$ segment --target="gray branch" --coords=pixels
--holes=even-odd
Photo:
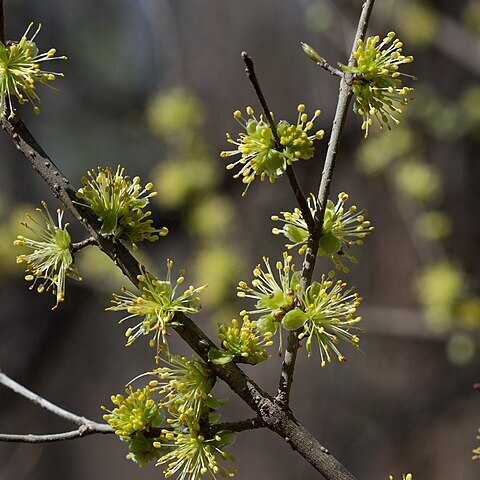
[[[57,416],[80,426],[77,430],[62,433],[41,435],[27,434],[0,434],[0,441],[11,442],[36,443],[43,443],[74,439],[93,434],[98,433],[106,434],[113,433],[111,425],[99,423],[73,413],[65,409],[54,404],[42,397],[29,390],[0,371],[0,384],[17,394],[25,398],[36,405],[41,407]]]

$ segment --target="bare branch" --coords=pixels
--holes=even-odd
[[[0,442],[27,443],[33,444],[48,443],[77,439],[94,434],[113,434],[114,432],[110,426],[106,424],[105,425],[97,424],[103,427],[100,429],[90,425],[83,425],[76,430],[61,433],[40,435],[32,434],[0,434]]]
[[[275,143],[275,149],[280,152],[284,150],[279,138],[276,126],[255,72],[254,63],[252,59],[247,52],[242,52],[242,58],[246,66],[246,70],[247,76],[251,83],[254,89],[264,113],[267,122],[272,132]],[[299,183],[292,166],[287,164],[286,173],[291,187],[295,195],[297,202],[308,227],[309,231],[313,232],[314,224],[313,219],[304,194]]]
[[[311,283],[316,261],[316,256],[322,231],[322,226],[336,159],[340,143],[341,135],[346,118],[352,94],[351,82],[352,78],[351,74],[346,74],[341,77],[338,101],[330,138],[319,188],[319,206],[314,219],[314,227],[310,232],[302,269],[302,288],[307,288]],[[290,332],[288,338],[276,400],[286,408],[288,406],[290,393],[295,367],[297,353],[300,345],[296,332]],[[359,40],[364,38],[366,33],[370,16],[375,0],[366,0],[363,5],[349,60],[348,65],[353,66],[355,62],[354,56]]]
[[[15,393],[25,398],[33,403],[62,418],[70,422],[74,423],[83,427],[88,426],[93,426],[100,430],[104,430],[104,427],[110,427],[107,425],[98,423],[81,416],[75,414],[54,404],[40,396],[29,390],[25,387],[13,380],[4,373],[0,371],[0,384],[11,390]]]
[[[326,60],[322,59],[324,61],[318,62],[317,61],[317,65],[321,67],[327,71],[331,74],[340,78],[343,78],[343,72],[335,67],[331,66]]]
[[[74,254],[80,250],[88,246],[92,246],[97,245],[97,241],[93,237],[89,237],[79,242],[73,243],[71,248],[71,252]]]
[[[107,434],[114,433],[112,427],[107,424],[102,424],[77,415],[58,406],[29,390],[0,371],[0,384],[11,390],[15,393],[61,418],[80,426],[77,430],[62,433],[41,435],[27,434],[0,434],[0,441],[11,442],[34,443],[43,443],[74,439],[97,433]]]

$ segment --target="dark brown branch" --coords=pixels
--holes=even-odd
[[[79,242],[73,243],[71,247],[71,250],[73,254],[86,247],[89,246],[97,245],[95,238],[91,237],[89,237]]]
[[[249,430],[257,429],[266,427],[262,419],[258,417],[251,418],[234,422],[227,422],[215,424],[208,425],[205,433],[210,437],[221,431],[241,432]]]
[[[246,74],[254,89],[265,116],[265,118],[273,134],[275,145],[275,149],[280,152],[284,150],[279,138],[276,126],[264,95],[255,72],[254,63],[252,59],[247,52],[242,52],[242,58],[246,66]],[[286,172],[291,187],[295,195],[299,207],[306,222],[309,231],[313,231],[314,225],[313,218],[305,196],[298,181],[293,168],[291,165],[287,165]]]
[[[302,288],[307,288],[311,283],[316,261],[317,252],[322,231],[323,220],[331,183],[342,132],[352,95],[352,89],[351,85],[352,77],[350,73],[341,76],[339,96],[326,156],[318,193],[319,205],[314,220],[314,228],[310,230],[309,238],[302,268]],[[290,332],[288,338],[276,400],[283,405],[288,406],[290,393],[295,367],[297,353],[300,345],[296,332]],[[366,33],[370,16],[375,0],[366,0],[363,5],[348,64],[353,67],[355,61],[354,56],[359,40],[364,38]]]

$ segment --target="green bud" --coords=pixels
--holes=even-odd
[[[324,63],[325,61],[311,46],[303,42],[301,42],[301,46],[303,51],[306,56],[316,63]]]

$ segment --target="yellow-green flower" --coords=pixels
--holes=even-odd
[[[221,464],[220,461],[225,460],[234,460],[234,458],[222,449],[233,441],[233,434],[229,432],[219,432],[214,438],[208,439],[201,435],[197,434],[190,434],[167,430],[163,430],[163,434],[171,443],[169,446],[173,449],[158,460],[157,465],[165,465],[164,474],[165,478],[169,478],[173,477],[178,480],[195,480],[203,478],[207,478],[213,480],[217,479],[217,475],[230,478],[234,476],[234,470],[227,471]]]
[[[9,45],[5,45],[0,42],[0,117],[4,116],[6,106],[8,105],[9,111],[9,117],[13,117],[14,111],[12,100],[12,96],[16,97],[21,105],[30,100],[34,108],[36,114],[40,113],[40,99],[36,92],[36,84],[39,83],[47,85],[58,76],[62,77],[63,73],[57,73],[46,70],[41,70],[41,64],[47,61],[60,59],[65,60],[65,56],[57,57],[55,49],[51,49],[47,52],[40,54],[34,41],[41,28],[41,24],[39,24],[37,29],[32,35],[30,39],[27,38],[33,26],[33,22],[30,24],[19,42],[13,42]]]
[[[152,397],[153,390],[148,385],[144,388],[133,391],[132,387],[126,387],[127,397],[120,394],[111,396],[111,401],[116,407],[112,410],[102,407],[108,413],[103,416],[104,420],[110,424],[114,430],[116,435],[127,438],[132,436],[136,432],[143,432],[148,431],[152,428],[159,428],[162,424],[164,417],[160,406]]]
[[[368,37],[365,42],[360,39],[358,43],[358,47],[354,54],[357,66],[351,67],[340,65],[343,70],[354,74],[353,92],[355,96],[354,110],[356,114],[363,117],[362,129],[367,137],[374,120],[378,122],[380,128],[386,126],[389,130],[391,122],[400,124],[397,116],[403,112],[400,107],[407,104],[409,100],[408,96],[414,89],[402,85],[401,76],[413,78],[412,76],[399,72],[399,66],[413,62],[413,57],[402,55],[403,43],[396,36],[395,32],[389,32],[381,42],[379,36]]]
[[[403,474],[402,476],[402,480],[413,480],[413,475],[410,473],[406,474]],[[391,475],[389,475],[389,480],[394,480],[394,477]]]
[[[67,230],[68,223],[63,224],[63,210],[57,209],[57,225],[52,218],[45,202],[42,203],[44,211],[37,207],[36,211],[41,215],[39,220],[28,214],[26,215],[33,224],[21,223],[35,235],[36,239],[32,239],[22,236],[18,236],[14,243],[15,246],[27,247],[33,250],[31,254],[24,254],[17,256],[17,263],[26,263],[26,274],[25,280],[33,282],[30,289],[34,288],[39,283],[36,288],[39,293],[50,290],[56,297],[56,304],[53,308],[57,307],[59,303],[64,301],[65,293],[65,278],[68,276],[77,280],[81,280],[73,263],[73,258],[71,252],[71,237]]]
[[[235,150],[221,152],[221,156],[225,158],[232,156],[241,155],[240,159],[226,166],[228,170],[232,169],[240,165],[240,169],[233,178],[242,178],[242,182],[246,184],[245,194],[251,182],[258,176],[262,182],[266,177],[272,182],[284,173],[287,166],[300,159],[311,159],[314,153],[313,140],[322,139],[324,134],[324,130],[320,130],[310,136],[308,132],[313,129],[313,123],[320,114],[320,110],[316,110],[310,121],[305,111],[305,105],[300,104],[298,108],[298,117],[296,125],[283,120],[277,123],[276,127],[282,150],[276,150],[274,135],[262,115],[257,120],[251,107],[246,108],[247,119],[242,114],[239,110],[234,112],[234,117],[247,132],[239,134],[235,142],[227,132],[227,141],[237,147]]]
[[[255,309],[241,312],[241,316],[247,313],[271,316],[274,321],[280,322],[285,314],[294,307],[295,298],[300,290],[300,272],[295,272],[295,266],[292,262],[292,257],[287,252],[283,252],[283,261],[277,261],[276,266],[278,282],[273,272],[268,257],[263,257],[265,271],[259,263],[253,271],[254,278],[251,283],[253,287],[249,287],[245,281],[239,282],[237,296],[241,298],[250,298],[256,300]]]
[[[362,299],[350,288],[346,288],[346,284],[340,280],[335,280],[334,273],[330,272],[328,276],[322,275],[321,282],[313,282],[302,295],[302,310],[295,310],[296,315],[294,329],[298,329],[303,320],[303,330],[299,335],[299,339],[307,338],[305,345],[309,357],[311,354],[312,344],[315,339],[319,348],[322,368],[335,357],[340,361],[346,360],[339,350],[338,345],[342,340],[358,348],[359,343],[359,337],[351,331],[364,331],[356,325],[361,321],[361,317],[355,315]],[[287,316],[283,319],[284,323],[289,320]]]
[[[319,248],[317,254],[331,259],[339,270],[348,273],[349,269],[343,263],[344,257],[353,263],[357,263],[357,259],[347,251],[351,246],[363,244],[363,239],[375,229],[367,218],[367,209],[359,210],[354,204],[346,209],[345,205],[349,198],[348,194],[343,192],[338,195],[337,203],[328,200],[325,212]],[[286,244],[286,248],[292,248],[299,247],[299,253],[304,254],[307,248],[308,236],[308,228],[300,210],[296,208],[293,212],[281,212],[281,216],[275,215],[271,217],[273,221],[279,221],[284,223],[283,229],[273,228],[272,233],[277,235],[281,233],[293,243]],[[308,205],[314,218],[319,208],[318,198],[312,194],[308,199]]]
[[[103,416],[104,420],[108,422],[122,441],[128,443],[129,447],[129,452],[127,459],[132,460],[140,466],[144,466],[148,461],[156,460],[166,452],[160,448],[162,439],[161,435],[156,437],[151,435],[152,429],[160,429],[164,420],[164,415],[160,405],[152,398],[152,394],[153,390],[149,386],[135,391],[130,387],[126,388],[127,397],[120,394],[111,396],[111,401],[116,406],[112,411],[102,406],[102,409],[108,413]]]
[[[147,240],[151,242],[158,240],[159,236],[165,236],[168,232],[167,228],[156,229],[152,226],[153,220],[150,219],[151,211],[144,211],[150,201],[157,193],[152,191],[153,183],[148,183],[142,188],[139,177],[130,178],[124,174],[125,169],[119,165],[115,172],[109,167],[105,168],[100,167],[96,170],[87,171],[88,177],[82,177],[83,187],[77,191],[77,197],[82,200],[83,204],[91,209],[102,224],[101,233],[106,237],[110,237],[115,241],[121,239],[126,241],[132,245],[133,249],[137,248],[137,243],[143,240]]]
[[[160,367],[149,373],[156,378],[148,384],[162,396],[160,405],[168,410],[173,419],[166,420],[172,424],[182,424],[198,430],[201,417],[212,405],[216,405],[216,401],[210,393],[215,383],[215,377],[209,367],[199,359],[190,360],[185,357],[175,356],[170,356],[164,367]]]
[[[480,446],[476,448],[472,451],[472,459],[475,460],[479,460],[480,458]],[[480,435],[478,435],[477,434],[477,439],[480,440]],[[480,428],[479,430],[479,434],[480,434]]]
[[[244,315],[240,326],[238,319],[234,319],[229,323],[219,324],[219,337],[222,342],[222,346],[226,351],[210,350],[209,357],[213,364],[224,364],[236,359],[252,364],[257,364],[267,359],[268,355],[266,351],[263,347],[270,347],[273,343],[271,339],[272,332],[268,331],[261,332],[256,322],[250,320],[248,315]]]
[[[125,334],[128,339],[127,346],[131,345],[139,336],[153,334],[153,338],[150,341],[150,346],[156,346],[158,353],[167,343],[167,327],[174,324],[173,320],[176,312],[181,312],[190,314],[197,313],[201,308],[198,295],[207,285],[196,288],[190,285],[181,295],[176,296],[178,286],[184,283],[184,271],[180,271],[180,275],[172,285],[171,272],[173,261],[167,259],[167,274],[165,280],[159,280],[152,275],[144,271],[139,277],[141,295],[138,295],[122,288],[122,294],[113,294],[112,306],[106,309],[112,311],[127,311],[129,315],[121,320],[120,323],[137,316],[143,317],[141,321],[133,327],[127,329]]]

